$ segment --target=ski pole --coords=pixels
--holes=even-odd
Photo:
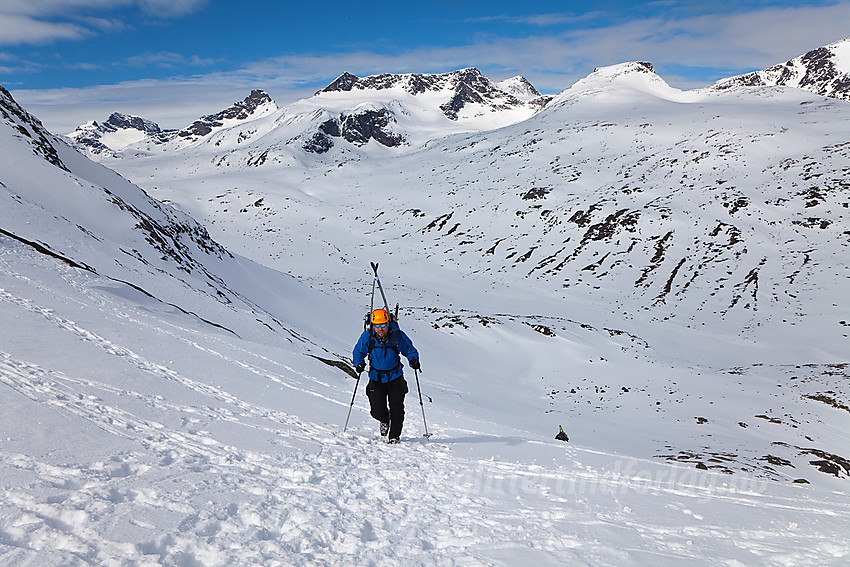
[[[428,432],[427,423],[425,418],[424,405],[422,399],[421,389],[419,384],[418,375],[418,371],[414,368],[414,372],[416,379],[417,388],[419,396],[420,406],[422,411],[424,427],[425,427],[425,433],[423,436],[430,439],[431,433]]]
[[[360,373],[358,373],[355,385],[355,388],[352,397],[350,406],[348,411],[348,415],[345,423],[343,432],[345,432],[349,421],[355,398],[357,389],[359,384]]]

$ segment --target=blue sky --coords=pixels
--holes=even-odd
[[[62,134],[88,119],[104,120],[112,110],[141,115],[168,127],[182,127],[201,114],[216,111],[245,96],[251,88],[265,88],[280,105],[311,94],[346,70],[360,76],[384,72],[445,72],[474,65],[496,81],[521,73],[543,92],[557,93],[600,66],[635,60],[650,61],[669,84],[685,89],[703,86],[717,79],[767,67],[850,35],[850,1],[718,0],[661,0],[642,3],[608,0],[562,2],[451,0],[352,2],[325,0],[227,2],[219,0],[0,0],[0,83],[52,130]]]

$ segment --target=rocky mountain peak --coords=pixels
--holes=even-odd
[[[124,129],[135,129],[150,134],[157,134],[162,131],[158,124],[152,121],[136,116],[114,112],[109,117],[100,127],[101,130],[107,132],[113,132]],[[98,125],[95,121],[94,125]]]
[[[501,90],[481,73],[477,68],[472,67],[451,72],[440,74],[380,74],[360,78],[348,72],[344,73],[325,88],[316,93],[346,92],[354,90],[384,90],[399,88],[414,96],[426,92],[435,92],[449,89],[456,92],[467,91],[473,91],[483,93],[493,92],[505,96],[512,96]]]
[[[169,133],[162,130],[158,124],[142,117],[113,112],[105,122],[92,121],[78,127],[68,137],[73,140],[76,145],[85,149],[94,155],[102,155],[115,157],[115,151],[120,149],[127,145],[138,141],[146,137],[159,138]]]
[[[213,128],[223,126],[225,120],[244,120],[252,116],[259,110],[267,107],[273,110],[277,110],[277,106],[265,91],[255,88],[246,98],[215,114],[203,116],[192,124],[178,132],[179,137],[199,137],[210,133]]]
[[[600,76],[610,76],[614,77],[638,73],[643,73],[655,75],[654,67],[650,62],[640,61],[633,61],[602,67],[597,67],[589,77]]]
[[[772,66],[766,69],[722,80],[710,85],[709,89],[724,90],[736,87],[769,86],[785,86],[801,88],[820,95],[850,101],[850,38],[832,44],[814,49],[789,61]]]
[[[521,100],[531,100],[543,96],[528,80],[521,76],[515,76],[497,83],[496,86],[503,91],[516,97]]]
[[[356,76],[347,72],[345,72],[326,87],[318,92],[343,92],[352,90],[360,79]]]

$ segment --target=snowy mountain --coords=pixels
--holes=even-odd
[[[97,158],[120,172],[124,178],[76,153],[2,92],[0,107],[0,308],[0,387],[5,411],[0,417],[0,562],[12,564],[300,565],[305,564],[572,564],[616,565],[747,564],[843,565],[847,560],[850,403],[847,376],[848,123],[847,103],[791,88],[763,87],[685,92],[669,87],[646,62],[600,68],[535,111],[517,106],[513,118],[465,101],[455,122],[439,108],[454,97],[450,88],[410,94],[414,79],[356,88],[357,77],[282,110],[260,102],[254,111],[210,119],[208,133],[156,142],[153,136]],[[380,262],[384,289],[422,355],[423,371],[412,376],[401,446],[380,443],[360,385],[354,401],[348,357],[370,301],[370,261]],[[399,146],[343,137],[343,119],[358,107],[384,134],[404,137]],[[341,128],[327,152],[306,151],[303,146],[330,120]],[[432,438],[421,438],[426,411]],[[570,441],[554,440],[561,425]],[[340,432],[349,408],[352,425]]]
[[[155,123],[140,117],[121,114],[116,112],[111,115],[104,123],[92,121],[79,127],[68,136],[78,144],[86,148],[94,155],[106,154],[116,158],[116,152],[133,143],[141,141],[149,137],[156,137],[162,134],[161,128]]]
[[[251,119],[256,119],[278,110],[277,106],[263,90],[253,90],[246,98],[217,113],[201,117],[190,125],[178,130],[162,130],[158,124],[141,117],[114,113],[103,123],[92,121],[79,127],[67,136],[74,142],[76,147],[94,157],[120,158],[121,151],[137,144],[150,146],[170,143],[174,147],[181,147],[201,139],[217,129],[233,127]]]
[[[497,83],[496,86],[501,90],[521,100],[528,101],[539,99],[542,95],[528,80],[521,76],[515,76]]]
[[[515,77],[496,85],[473,68],[443,74],[384,74],[361,78],[345,73],[313,96],[280,110],[264,91],[255,90],[244,100],[216,114],[203,117],[189,126],[178,131],[162,132],[141,128],[139,122],[108,120],[104,127],[94,123],[80,126],[70,136],[94,158],[131,156],[162,151],[162,143],[170,150],[185,148],[193,142],[193,152],[206,144],[208,152],[217,152],[222,146],[251,145],[257,148],[252,161],[301,159],[302,153],[324,154],[337,144],[342,144],[340,151],[344,154],[368,144],[400,149],[419,146],[429,141],[452,133],[488,130],[525,119],[546,105],[551,98],[542,95],[522,77]],[[119,138],[113,128],[127,133]],[[235,134],[235,140],[229,140],[226,131]],[[114,134],[106,140],[103,133]]]
[[[290,111],[308,113],[311,107],[321,107],[323,121],[303,146],[305,150],[319,154],[330,151],[337,137],[360,147],[372,140],[389,147],[407,146],[418,147],[430,140],[453,133],[488,130],[523,120],[545,106],[551,98],[540,95],[526,80],[520,77],[505,83],[506,88],[515,89],[524,82],[526,86],[517,90],[518,96],[487,79],[475,67],[443,74],[383,74],[360,78],[346,72],[310,99],[292,105]]]
[[[762,86],[787,86],[805,89],[820,95],[850,101],[850,38],[838,42],[812,50],[785,63],[775,65],[764,70],[722,80],[713,84],[709,88],[721,90],[737,87]]]
[[[517,77],[495,84],[481,74],[478,69],[470,68],[449,73],[436,75],[416,74],[385,74],[359,78],[346,72],[317,94],[335,92],[401,90],[413,96],[429,93],[438,93],[451,95],[449,99],[438,106],[448,119],[456,121],[464,114],[464,118],[469,119],[469,113],[460,114],[467,105],[477,105],[477,112],[487,109],[491,111],[500,111],[526,106],[526,102],[532,100],[540,107],[545,106],[549,97],[543,97],[524,77]]]

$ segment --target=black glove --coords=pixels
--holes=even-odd
[[[409,361],[411,368],[415,370],[419,370],[421,368],[420,363],[418,359],[413,359]]]
[[[362,373],[365,369],[365,362],[362,362],[358,364],[355,369],[358,374]]]

